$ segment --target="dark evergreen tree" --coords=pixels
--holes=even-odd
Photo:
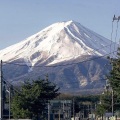
[[[120,48],[118,48],[117,56],[118,57],[114,59],[110,59],[111,64],[112,66],[112,70],[110,72],[109,76],[107,76],[108,81],[109,79],[110,86],[112,89],[114,93],[114,110],[118,110],[120,105],[120,101],[119,103],[120,99]]]
[[[112,68],[109,75],[107,75],[107,78],[110,84],[111,85],[107,86],[107,92],[106,92],[102,95],[101,96],[101,103],[102,104],[98,105],[97,109],[97,113],[103,114],[105,112],[112,112],[112,97],[113,97],[114,101],[113,105],[114,109],[115,112],[116,110],[120,109],[120,101],[119,103],[120,99],[120,48],[118,48],[118,52],[116,58],[109,58],[111,66],[112,66]],[[114,93],[113,96],[112,95],[112,91]]]
[[[21,88],[20,93],[17,92],[13,98],[12,102],[12,106],[11,106],[14,119],[15,118],[37,118],[42,116],[47,105],[49,99],[50,100],[51,100],[58,96],[59,94],[58,92],[59,88],[57,88],[55,84],[52,83],[47,80],[43,80],[40,79],[30,82],[29,81],[25,82],[25,83]]]
[[[119,94],[120,96],[120,48],[118,48],[117,57],[118,58],[110,59],[110,62],[112,66],[112,70],[110,72],[109,76],[107,76],[107,78],[109,81],[111,87],[114,91],[115,92]]]

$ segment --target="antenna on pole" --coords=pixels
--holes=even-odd
[[[3,83],[2,78],[2,59],[0,62],[0,120],[2,120],[3,116],[3,92],[2,81]]]
[[[120,16],[116,17],[114,14],[113,21],[114,23],[114,20],[118,20],[119,21],[120,20]]]

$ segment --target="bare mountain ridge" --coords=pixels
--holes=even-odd
[[[108,61],[104,58],[99,58],[99,57],[108,54],[109,56],[110,51],[114,51],[114,45],[115,44],[111,44],[111,41],[86,28],[79,23],[78,23],[74,21],[67,21],[69,22],[64,22],[56,23],[46,28],[34,35],[18,43],[0,51],[0,59],[1,57],[4,62],[9,62],[13,64],[6,64],[4,65],[5,77],[14,83],[17,83],[27,78],[34,78],[32,79],[48,74],[49,76],[50,81],[54,82],[55,83],[59,86],[60,86],[62,91],[74,90],[77,91],[80,89],[84,89],[101,88],[105,83],[104,77],[103,76],[108,73],[108,68],[105,69],[105,65]],[[12,65],[14,64],[20,64],[18,65]],[[112,45],[111,48],[110,50],[110,45]],[[97,59],[93,59],[97,57],[98,57]],[[82,61],[87,61],[85,62],[80,62]],[[54,66],[55,67],[50,67],[50,66]]]

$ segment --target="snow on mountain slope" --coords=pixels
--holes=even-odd
[[[74,21],[69,21],[65,22],[62,22],[56,23],[44,29],[36,34],[31,36],[24,40],[19,43],[18,43],[0,51],[0,58],[4,61],[12,61],[23,58],[26,64],[34,66],[38,61],[42,60],[41,64],[43,62],[44,62],[49,59],[49,58],[54,56],[54,59],[47,64],[53,64],[67,60],[71,60],[78,57],[82,55],[104,55],[110,53],[110,48],[111,41],[86,28],[80,24]],[[111,50],[112,52],[113,50],[113,49]]]

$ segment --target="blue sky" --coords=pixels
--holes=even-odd
[[[56,22],[72,20],[76,21],[80,23],[84,26],[107,38],[111,39],[112,23],[112,19],[114,14],[116,14],[116,16],[120,16],[120,0],[0,0],[0,50],[11,45],[21,41],[30,36],[38,32],[44,28]],[[116,25],[116,21],[114,24],[114,31],[115,33]],[[118,35],[117,39],[120,39],[119,30],[118,31]]]

